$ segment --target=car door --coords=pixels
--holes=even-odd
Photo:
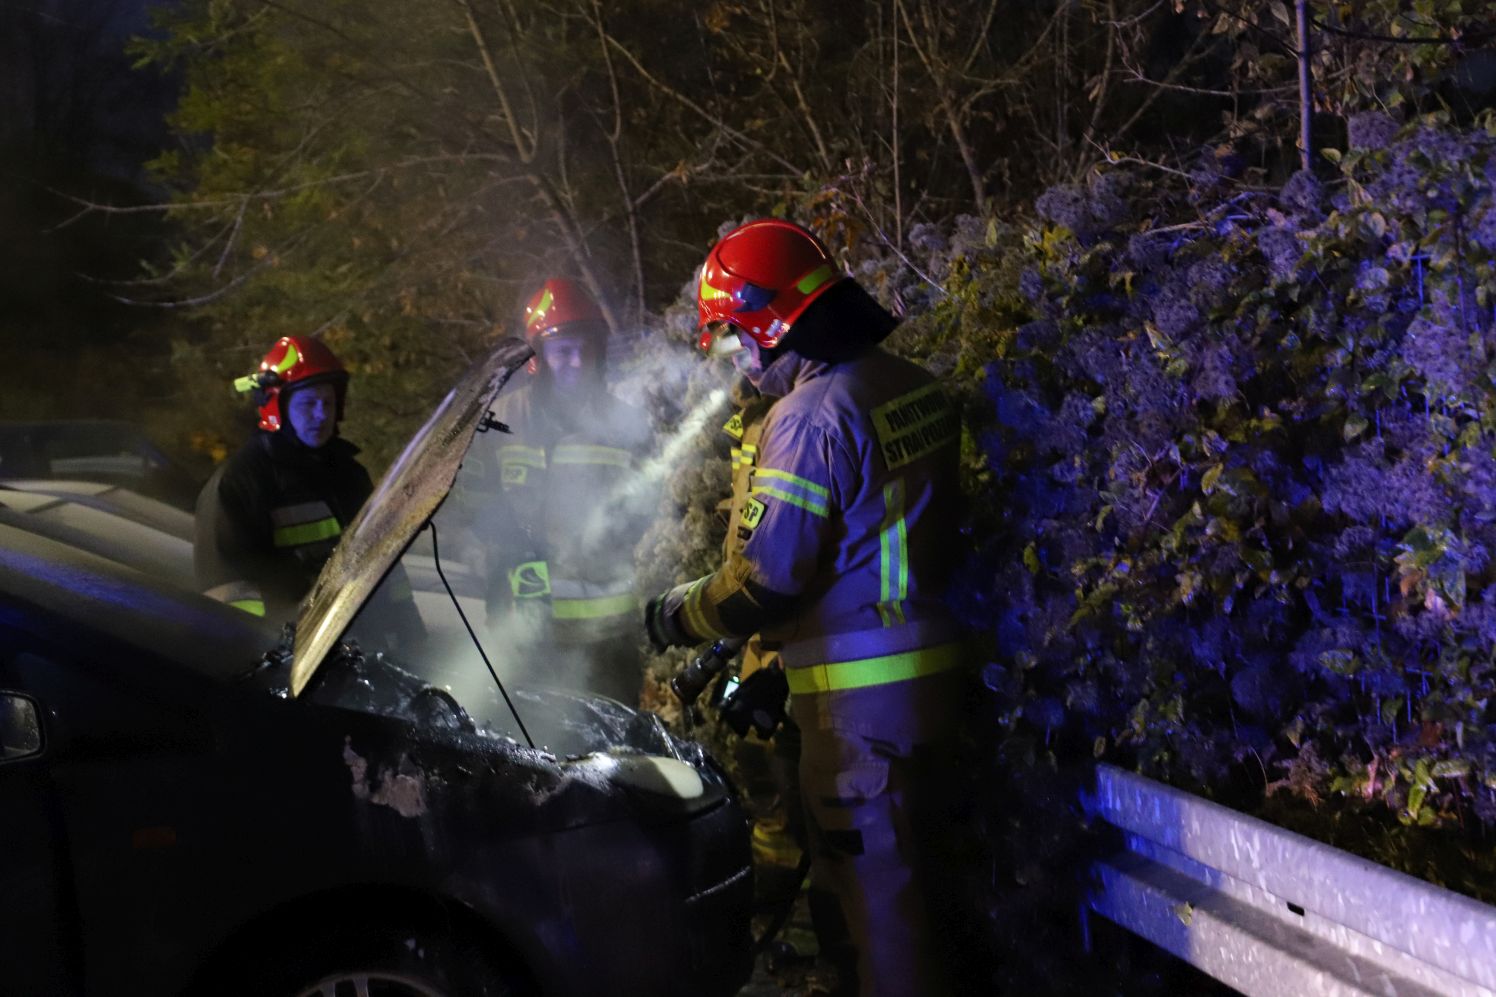
[[[212,726],[204,711],[211,708],[213,684],[202,677],[184,676],[162,660],[93,629],[84,621],[58,618],[43,630],[49,641],[32,641],[11,659],[14,681],[46,711],[50,736],[44,756],[52,818],[47,830],[66,876],[55,905],[65,930],[60,944],[77,948],[81,987],[76,990],[36,990],[44,994],[84,992],[94,995],[178,993],[201,956],[200,933],[210,930],[214,905],[207,885],[213,860],[223,861],[199,830],[214,796]],[[142,614],[140,627],[150,627],[151,617]],[[0,976],[0,993],[10,994]]]
[[[0,617],[0,843],[0,980],[8,994],[73,994],[82,991],[77,973],[81,957],[65,830],[52,775],[47,703],[30,687],[32,670],[39,660],[35,645]]]

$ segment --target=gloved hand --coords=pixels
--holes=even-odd
[[[681,600],[669,598],[675,593],[671,592],[654,597],[647,602],[645,609],[645,628],[649,641],[656,652],[662,652],[673,646],[685,646],[695,643],[684,631],[677,621],[677,613],[668,606],[673,603],[677,609]]]
[[[763,740],[769,740],[786,718],[786,704],[790,693],[786,675],[782,667],[775,665],[755,670],[718,708],[721,719],[740,737],[746,737],[751,730]]]

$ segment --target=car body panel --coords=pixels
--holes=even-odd
[[[101,556],[190,590],[196,588],[190,518],[180,511],[115,487],[73,482],[0,482],[0,522],[33,532]],[[176,515],[186,519],[185,536],[173,519]],[[105,492],[91,495],[82,489],[101,488]],[[144,505],[147,514],[137,514],[133,506]]]

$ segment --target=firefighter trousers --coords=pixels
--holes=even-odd
[[[941,842],[951,804],[952,752],[940,743],[903,747],[855,734],[822,729],[802,730],[801,785],[812,850],[812,889],[836,895],[854,949],[860,997],[938,997],[951,992],[936,924],[946,919],[951,896],[939,873]]]

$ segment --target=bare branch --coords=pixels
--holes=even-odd
[[[662,93],[694,112],[742,144],[763,154],[796,176],[805,172],[771,148],[732,127],[693,100],[650,73],[632,52],[612,35],[608,33],[607,38],[609,45],[622,55],[644,79]]]
[[[479,53],[491,86],[497,99],[519,161],[525,164],[532,163],[536,150],[536,140],[527,142],[516,120],[507,91],[499,75],[483,32],[468,0],[455,0],[463,10],[470,34]]]
[[[987,209],[987,199],[984,188],[981,171],[976,162],[974,153],[966,137],[962,117],[958,112],[942,71],[937,68],[932,57],[919,42],[919,34],[915,29],[903,0],[895,0],[896,9],[903,21],[911,46],[936,87],[937,96],[945,115],[947,126],[968,173],[979,212],[985,214]]]

